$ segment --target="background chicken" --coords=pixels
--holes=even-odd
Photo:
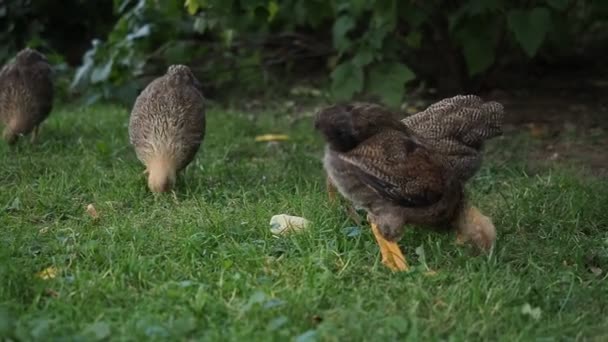
[[[400,121],[392,112],[378,105],[361,103],[331,106],[319,112],[315,121],[315,125],[327,142],[324,165],[328,175],[329,184],[335,185],[340,193],[356,205],[366,209],[373,231],[381,250],[383,263],[394,270],[406,270],[409,266],[395,242],[402,237],[405,224],[456,228],[460,241],[470,240],[483,251],[491,248],[495,239],[495,229],[490,219],[481,214],[476,208],[466,203],[463,189],[464,183],[474,175],[481,165],[481,149],[485,140],[501,134],[503,107],[495,102],[484,102],[477,96],[457,96],[440,101],[422,112]]]
[[[130,118],[129,129],[130,140],[140,161],[145,164],[148,175],[148,186],[152,192],[163,192],[168,191],[173,187],[178,172],[185,168],[194,158],[204,138],[205,130],[205,119],[204,100],[199,83],[188,67],[183,65],[171,65],[165,75],[152,81],[136,99]]]
[[[15,58],[0,70],[0,118],[4,124],[3,137],[9,144],[14,144],[20,135],[27,135],[33,131],[31,142],[35,141],[40,125],[48,116],[52,109],[53,101],[52,69],[45,56],[34,49],[26,48],[18,53]]]

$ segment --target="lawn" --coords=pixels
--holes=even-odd
[[[531,172],[516,154],[534,144],[522,133],[491,142],[485,165],[469,187],[470,195],[483,212],[492,217],[498,230],[497,246],[490,256],[477,256],[472,249],[455,245],[453,235],[410,229],[400,244],[414,270],[409,273],[392,273],[380,263],[378,248],[368,227],[355,228],[340,205],[328,203],[321,163],[322,143],[312,129],[310,117],[295,118],[275,110],[256,114],[215,109],[208,112],[207,136],[200,154],[179,180],[175,195],[154,196],[146,189],[142,167],[128,143],[126,108],[110,106],[57,109],[42,128],[39,142],[32,146],[25,139],[12,149],[0,143],[0,340],[252,340],[262,341],[461,340],[607,339],[608,328],[608,182],[564,168],[543,169]],[[270,234],[270,216],[283,213],[305,217],[314,223],[305,232],[278,237]],[[291,140],[277,144],[254,143],[255,136],[266,133],[289,133]],[[100,217],[94,220],[85,209],[93,203]],[[42,278],[38,273],[46,269],[56,273]],[[438,273],[428,276],[428,268]]]

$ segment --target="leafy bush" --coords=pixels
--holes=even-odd
[[[329,76],[331,94],[335,99],[346,100],[363,95],[372,96],[391,106],[401,104],[408,83],[415,81],[434,85],[447,92],[477,89],[490,73],[512,63],[524,63],[546,51],[551,55],[558,51],[571,50],[589,32],[598,32],[597,27],[605,24],[606,1],[546,0],[525,1],[488,0],[439,1],[355,0],[187,0],[182,4],[172,1],[132,0],[114,0],[115,12],[121,17],[105,42],[95,41],[73,81],[74,89],[95,89],[97,97],[131,99],[150,77],[161,72],[168,63],[184,63],[192,65],[212,91],[240,87],[258,89],[280,73],[299,71],[304,66]]]

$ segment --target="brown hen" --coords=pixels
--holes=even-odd
[[[495,102],[484,102],[477,96],[458,96],[437,102],[424,111],[400,121],[395,114],[378,105],[363,103],[332,106],[320,111],[315,119],[315,128],[320,131],[327,143],[324,164],[328,177],[328,184],[335,186],[339,192],[356,206],[366,209],[374,234],[381,249],[383,263],[394,270],[408,270],[408,265],[396,242],[401,238],[406,224],[456,228],[460,241],[470,240],[482,250],[489,250],[495,241],[495,229],[492,221],[466,202],[463,189],[465,182],[473,176],[481,165],[481,149],[485,140],[501,134],[503,107]]]
[[[0,70],[0,118],[4,125],[2,136],[9,144],[14,144],[19,136],[26,135],[33,132],[31,141],[34,142],[38,134],[39,126],[48,116],[52,109],[53,101],[52,67],[44,55],[34,49],[26,48],[18,53],[15,58]]]
[[[136,99],[131,115],[129,125],[130,142],[134,147],[139,160],[145,165],[148,176],[148,186],[152,192],[165,192],[172,189],[176,180],[177,173],[186,167],[194,158],[204,138],[205,130],[205,115],[204,98],[198,81],[186,65],[173,65],[168,68],[166,74],[156,79],[149,84]]]

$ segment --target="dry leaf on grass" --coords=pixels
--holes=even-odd
[[[86,212],[95,220],[99,219],[99,215],[96,209],[93,205],[94,204],[89,204],[86,208]]]
[[[57,276],[58,271],[56,267],[52,266],[50,266],[39,272],[35,275],[44,280],[53,279]]]
[[[599,276],[603,273],[603,271],[600,267],[592,266],[589,269],[594,275]]]
[[[289,140],[289,136],[284,134],[263,134],[265,135],[260,135],[255,137],[255,141],[258,142],[265,142],[284,141]]]

